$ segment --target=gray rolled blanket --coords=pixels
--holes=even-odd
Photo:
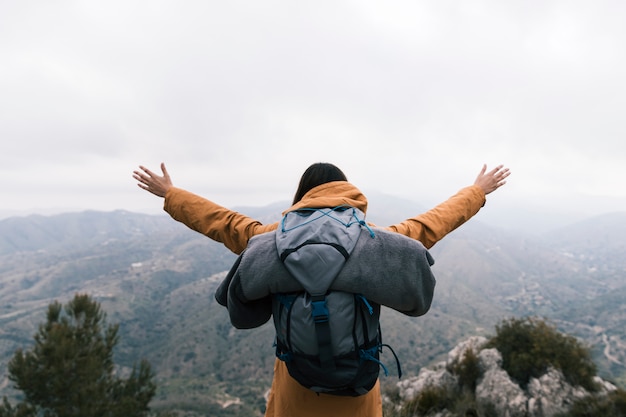
[[[373,238],[367,230],[363,229],[352,253],[330,287],[333,290],[360,294],[371,301],[388,307],[410,316],[421,316],[429,310],[434,293],[435,279],[430,268],[435,262],[427,250],[420,242],[400,234],[382,229],[375,228]],[[232,324],[238,328],[253,328],[264,324],[271,316],[271,294],[303,291],[302,286],[291,275],[280,260],[276,246],[275,231],[252,237],[245,251],[241,254],[216,292],[217,301],[228,308]]]

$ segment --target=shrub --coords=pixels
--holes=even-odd
[[[496,328],[496,335],[489,340],[487,347],[497,348],[503,356],[503,369],[525,389],[531,377],[537,378],[546,373],[550,366],[561,371],[568,382],[575,386],[581,386],[591,392],[595,392],[597,387],[593,380],[596,373],[596,367],[592,360],[589,349],[581,344],[576,338],[558,332],[554,326],[549,324],[544,320],[536,318],[504,319]]]
[[[569,412],[562,415],[559,417],[594,417],[598,416],[607,417],[626,417],[626,391],[622,390],[617,390],[605,396],[589,396],[589,397],[577,400],[572,406]]]
[[[455,395],[447,390],[443,387],[432,386],[424,389],[413,399],[407,402],[403,407],[399,417],[410,417],[416,415],[420,416],[435,412],[451,409],[455,401]]]
[[[465,352],[461,360],[451,364],[449,367],[449,371],[453,374],[457,375],[460,388],[473,393],[476,388],[477,382],[481,375],[478,356],[471,347],[465,351]]]
[[[489,404],[478,404],[473,393],[468,392],[460,393],[456,390],[452,390],[441,387],[432,386],[426,388],[421,392],[412,400],[404,404],[400,412],[387,412],[383,415],[387,417],[412,417],[437,415],[445,410],[452,415],[462,417],[480,416],[483,417],[498,417],[494,407]]]
[[[486,403],[479,404],[473,394],[465,393],[457,398],[453,407],[450,411],[453,416],[464,417],[500,417],[492,404],[484,404]]]

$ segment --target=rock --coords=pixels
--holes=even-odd
[[[526,417],[528,398],[519,385],[512,381],[508,374],[500,366],[502,359],[500,353],[495,349],[487,349],[480,352],[479,357],[479,365],[483,371],[483,376],[479,381],[476,387],[475,396],[478,403],[485,407],[493,406],[498,416],[509,417]]]
[[[593,380],[599,387],[599,391],[604,394],[608,394],[609,393],[617,390],[618,389],[615,385],[596,376]]]
[[[400,396],[404,401],[408,401],[416,397],[418,393],[429,387],[445,387],[449,389],[454,389],[458,383],[457,378],[447,371],[445,362],[441,362],[432,369],[424,368],[421,369],[417,377],[412,377],[397,383],[399,390]]]
[[[420,392],[429,387],[442,387],[451,392],[459,392],[458,377],[452,373],[455,369],[454,365],[462,361],[467,351],[471,349],[477,354],[481,377],[477,382],[474,396],[477,406],[484,410],[492,410],[496,415],[504,417],[554,417],[559,414],[566,413],[576,401],[590,395],[605,395],[618,389],[616,386],[596,376],[595,381],[599,387],[599,392],[591,394],[582,387],[574,387],[566,381],[563,375],[559,370],[551,368],[539,378],[531,378],[525,390],[520,387],[502,368],[502,356],[497,349],[483,349],[487,340],[483,337],[473,337],[455,346],[449,353],[446,362],[441,362],[432,367],[421,369],[417,377],[409,378],[398,383],[400,398],[405,402],[415,398]],[[446,417],[454,415],[447,410],[438,413],[437,417]]]
[[[479,352],[478,356],[480,369],[483,374],[492,369],[501,369],[502,363],[502,356],[498,350],[494,348],[489,349],[485,349]]]
[[[527,391],[530,398],[528,406],[529,417],[551,417],[567,411],[573,404],[575,400],[583,398],[589,394],[586,390],[580,387],[572,387],[565,379],[563,373],[551,367],[546,373],[539,378],[531,378],[527,387]]]
[[[465,341],[460,343],[449,352],[447,362],[449,364],[453,364],[460,361],[464,358],[466,351],[472,349],[477,355],[488,340],[484,337],[480,336],[475,336],[471,337]]]

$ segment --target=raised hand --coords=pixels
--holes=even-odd
[[[495,168],[486,173],[487,167],[486,163],[482,168],[475,181],[474,184],[480,186],[484,190],[485,194],[489,194],[505,184],[507,184],[505,180],[510,174],[510,170],[502,165],[499,165]]]
[[[138,181],[138,186],[143,189],[159,197],[165,197],[166,193],[173,185],[164,163],[161,163],[160,167],[163,175],[162,176],[155,173],[143,166],[139,166],[139,170],[133,171],[133,178]]]

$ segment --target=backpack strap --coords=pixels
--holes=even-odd
[[[402,372],[399,359],[392,347],[387,344],[382,344],[382,333],[379,321],[378,326],[377,344],[367,349],[363,348],[359,350],[359,357],[363,360],[376,362],[384,371],[385,376],[388,376],[388,368],[380,361],[379,356],[382,351],[383,347],[387,347],[390,350],[394,357],[396,362],[398,377],[401,378]],[[371,316],[374,312],[374,309],[366,298],[360,294],[355,294],[355,299],[360,301],[362,305]],[[365,318],[362,317],[364,340],[370,340],[369,338],[367,326],[365,323]]]
[[[380,323],[378,329],[379,339],[379,343],[375,346],[368,349],[360,349],[359,354],[360,358],[364,360],[376,362],[383,369],[385,376],[388,376],[388,370],[386,366],[382,363],[378,357],[382,351],[383,347],[387,347],[390,350],[394,357],[396,362],[398,378],[400,379],[402,376],[402,371],[400,362],[398,356],[390,345],[382,343],[382,336],[380,327]]]
[[[335,365],[331,342],[331,336],[329,320],[329,312],[325,295],[311,295],[312,316],[315,324],[315,328],[317,337],[320,363],[321,367],[326,370],[335,370]]]

